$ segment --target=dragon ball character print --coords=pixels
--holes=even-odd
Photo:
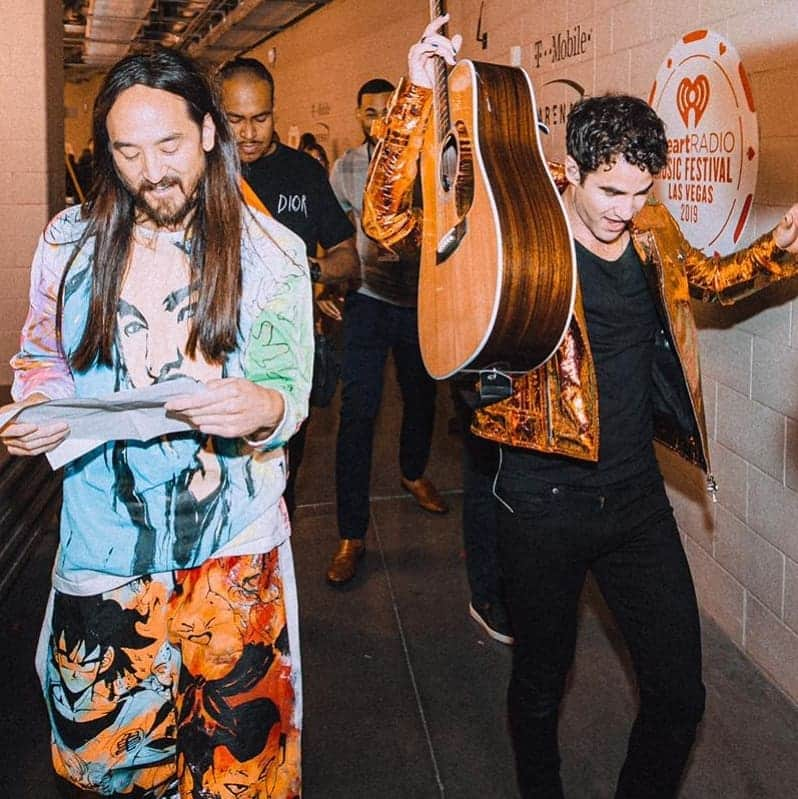
[[[119,588],[93,597],[80,597],[54,592],[45,625],[48,643],[43,650],[43,685],[53,730],[52,753],[56,773],[73,784],[105,796],[153,799],[296,799],[300,794],[300,725],[297,710],[299,687],[298,666],[290,651],[286,606],[295,607],[295,597],[286,598],[280,560],[291,555],[284,545],[264,554],[210,559],[199,568],[139,578]]]

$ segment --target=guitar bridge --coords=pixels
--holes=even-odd
[[[436,264],[440,264],[447,260],[455,251],[466,234],[467,222],[464,218],[442,236],[436,247]]]

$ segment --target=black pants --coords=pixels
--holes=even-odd
[[[310,411],[308,416],[288,443],[287,449],[288,455],[288,474],[284,494],[284,498],[289,516],[292,520],[296,505],[296,483],[299,469],[303,460],[310,416]]]
[[[640,704],[617,789],[617,799],[663,799],[675,796],[704,708],[704,688],[702,682],[699,620],[693,583],[661,476],[656,472],[606,489],[587,490],[536,481],[525,466],[523,457],[508,453],[500,473],[498,493],[514,511],[500,511],[500,558],[515,639],[512,673],[508,694],[509,718],[522,797],[544,799],[563,797],[557,731],[559,706],[574,655],[578,600],[589,568],[592,572],[628,646],[637,675]]]
[[[336,461],[337,512],[340,538],[364,538],[368,526],[371,461],[375,423],[381,402],[384,368],[389,352],[393,354],[403,406],[399,444],[399,462],[402,476],[412,481],[424,475],[431,447],[435,409],[436,384],[423,367],[418,340],[416,309],[396,306],[358,293],[350,293],[345,303],[343,325],[344,347],[342,371],[342,390]]]
[[[503,588],[498,560],[498,522],[499,504],[493,492],[493,485],[499,462],[499,447],[496,443],[474,435],[470,430],[472,411],[464,401],[459,390],[453,383],[452,397],[463,441],[462,468],[463,496],[462,525],[467,577],[471,594],[472,603],[476,606],[503,603]]]

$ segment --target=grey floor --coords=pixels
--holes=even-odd
[[[304,757],[305,799],[464,799],[517,797],[503,707],[511,650],[486,638],[467,616],[468,596],[460,537],[459,438],[446,429],[450,411],[447,388],[442,386],[435,444],[429,473],[449,499],[453,510],[442,518],[423,513],[400,488],[396,451],[400,411],[393,382],[389,375],[373,461],[372,517],[366,556],[356,580],[340,590],[326,586],[323,574],[336,542],[333,471],[337,408],[315,410],[299,485],[294,540],[299,586],[305,690]],[[683,799],[757,799],[798,796],[798,711],[754,669],[709,619],[703,619],[708,710],[682,792]],[[635,704],[634,691],[624,651],[597,595],[587,586],[577,654],[561,725],[564,782],[569,799],[611,798]],[[0,611],[0,667],[5,675],[0,696],[0,799],[55,799],[48,763],[47,725],[32,666],[35,631],[44,606],[55,535],[46,534]]]

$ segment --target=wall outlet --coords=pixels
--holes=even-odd
[[[510,66],[521,66],[521,56],[522,50],[521,46],[510,46]]]

